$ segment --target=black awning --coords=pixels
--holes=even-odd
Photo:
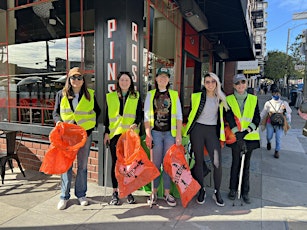
[[[200,8],[203,10],[208,21],[208,29],[201,32],[212,44],[216,44],[221,43],[227,49],[228,53],[228,59],[223,59],[226,61],[239,61],[254,60],[255,57],[253,49],[253,45],[252,36],[250,36],[245,17],[246,13],[246,6],[241,4],[247,4],[247,0],[206,0],[202,6],[200,3]]]

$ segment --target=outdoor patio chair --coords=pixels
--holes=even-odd
[[[10,168],[12,171],[13,173],[13,164],[12,159],[16,160],[17,163],[20,170],[24,177],[25,177],[25,174],[23,170],[19,159],[17,154],[19,147],[21,143],[23,133],[21,131],[21,136],[19,141],[16,148],[16,139],[17,131],[5,131],[0,135],[5,135],[6,141],[6,152],[1,151],[0,154],[0,160],[1,174],[2,184],[4,184],[4,180],[6,168],[6,163],[8,163]]]

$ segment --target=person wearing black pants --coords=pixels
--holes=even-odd
[[[106,115],[104,123],[105,127],[104,142],[105,145],[110,144],[111,157],[112,157],[111,175],[113,190],[112,198],[110,202],[111,205],[120,205],[118,186],[118,182],[115,175],[115,167],[117,159],[116,152],[116,146],[119,139],[121,135],[129,129],[135,130],[137,133],[139,129],[138,127],[141,122],[142,118],[142,101],[139,92],[135,90],[133,81],[132,76],[129,72],[120,72],[117,77],[116,91],[106,94],[106,101],[107,102],[106,109]],[[130,194],[127,197],[127,202],[130,204],[135,203],[134,195]]]
[[[244,74],[236,74],[233,78],[234,93],[226,97],[227,102],[231,109],[226,112],[225,117],[232,131],[236,137],[236,142],[227,146],[232,147],[232,162],[230,175],[229,192],[228,197],[230,200],[234,200],[238,189],[238,185],[241,163],[241,157],[243,150],[245,153],[245,157],[243,171],[242,184],[240,189],[244,203],[250,203],[249,192],[250,191],[249,184],[249,174],[251,154],[254,149],[260,148],[260,136],[258,127],[260,123],[260,115],[257,96],[247,93],[247,80]]]
[[[195,164],[191,171],[193,176],[201,186],[196,201],[199,205],[205,203],[206,192],[203,181],[204,175],[204,148],[206,148],[210,157],[214,170],[213,174],[214,176],[214,183],[215,189],[212,197],[218,206],[223,206],[225,205],[220,193],[220,188],[222,176],[222,161],[220,140],[225,142],[224,124],[223,119],[224,110],[229,110],[226,100],[226,96],[222,91],[220,82],[218,76],[211,72],[204,74],[204,79],[203,81],[204,87],[201,92],[193,93],[191,97],[191,110],[188,118],[188,122],[184,129],[183,136],[190,135],[191,147],[195,156]]]

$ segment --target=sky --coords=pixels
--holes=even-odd
[[[268,3],[267,14],[268,12],[267,23],[267,52],[275,50],[286,52],[286,49],[288,37],[288,29],[290,29],[290,33],[289,46],[295,41],[295,37],[301,33],[305,29],[307,29],[307,19],[293,20],[293,14],[298,13],[306,12],[307,16],[307,0],[266,0]]]

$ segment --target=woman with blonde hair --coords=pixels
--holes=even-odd
[[[226,97],[222,90],[220,81],[217,75],[211,72],[207,72],[204,77],[203,82],[204,87],[201,92],[193,93],[191,96],[191,110],[189,114],[188,121],[183,136],[190,135],[191,146],[195,156],[195,164],[192,170],[193,177],[197,180],[201,187],[196,200],[199,205],[205,203],[205,199],[206,193],[203,181],[204,174],[203,170],[204,158],[204,146],[207,149],[210,159],[213,163],[214,173],[213,171],[215,191],[212,197],[218,206],[224,206],[224,202],[220,193],[220,188],[222,176],[222,161],[220,140],[225,142],[224,125],[223,116],[224,110],[228,110],[229,108],[226,101]]]

